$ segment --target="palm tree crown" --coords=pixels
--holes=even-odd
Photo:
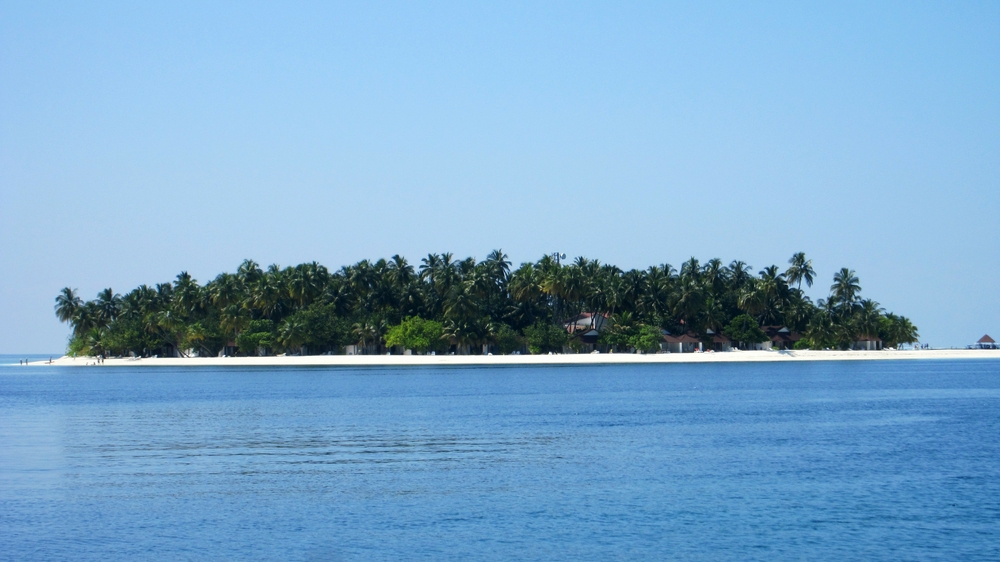
[[[800,290],[802,281],[806,282],[807,286],[811,287],[813,284],[815,272],[812,266],[812,260],[806,259],[805,252],[797,252],[789,261],[790,267],[785,271],[785,276],[789,284],[796,284]]]

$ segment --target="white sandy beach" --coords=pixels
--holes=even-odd
[[[229,366],[237,367],[260,366],[268,367],[289,366],[371,367],[380,366],[444,366],[557,365],[639,364],[682,363],[814,361],[871,360],[993,359],[1000,359],[1000,350],[956,350],[874,351],[744,351],[672,354],[565,354],[543,355],[352,355],[180,358],[107,359],[101,366],[120,366],[124,367],[147,366],[175,367],[180,366],[202,367]],[[94,365],[94,358],[74,358],[65,356],[52,362],[38,361],[30,364],[37,366],[54,366],[81,367]]]

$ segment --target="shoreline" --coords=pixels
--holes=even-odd
[[[824,351],[806,350],[784,351],[734,351],[728,352],[636,354],[492,355],[327,355],[303,356],[226,357],[107,359],[99,366],[112,367],[158,366],[163,367],[275,367],[290,366],[373,367],[420,366],[510,366],[652,364],[687,363],[731,363],[809,361],[970,359],[1000,359],[1000,350],[954,350],[861,351]],[[28,366],[46,366],[77,367],[94,366],[94,358],[64,356],[51,362],[39,361]]]

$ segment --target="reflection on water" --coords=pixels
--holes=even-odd
[[[361,370],[301,369],[100,369],[77,370],[0,368],[0,559],[404,559],[421,558],[637,559],[1000,558],[1000,370],[995,362],[852,362],[787,365],[683,365],[577,368]]]

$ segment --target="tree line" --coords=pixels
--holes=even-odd
[[[523,350],[538,353],[585,349],[576,336],[565,331],[563,323],[587,311],[607,318],[599,344],[614,351],[653,351],[659,348],[663,330],[711,342],[711,333],[723,333],[744,344],[755,337],[760,326],[779,325],[804,334],[798,348],[848,348],[861,337],[880,338],[886,347],[917,341],[917,329],[907,318],[886,312],[876,301],[861,297],[861,287],[855,271],[845,268],[835,273],[828,297],[814,302],[801,290],[816,280],[812,263],[802,252],[793,255],[784,271],[774,264],[754,273],[749,264],[711,259],[703,264],[693,257],[676,268],[668,264],[628,270],[582,257],[565,264],[551,255],[513,269],[505,253],[496,249],[480,262],[471,257],[459,260],[449,253],[427,255],[416,267],[400,256],[345,266],[334,272],[315,262],[282,268],[274,264],[266,268],[246,259],[234,273],[222,273],[202,286],[185,271],[171,282],[140,286],[121,296],[108,287],[88,302],[79,297],[77,289],[64,288],[56,298],[56,316],[73,327],[67,352],[82,355],[155,355],[182,354],[216,355],[233,344],[240,354],[339,353],[349,344],[366,353],[384,353],[391,349],[411,349],[418,352],[481,349],[507,353]]]

